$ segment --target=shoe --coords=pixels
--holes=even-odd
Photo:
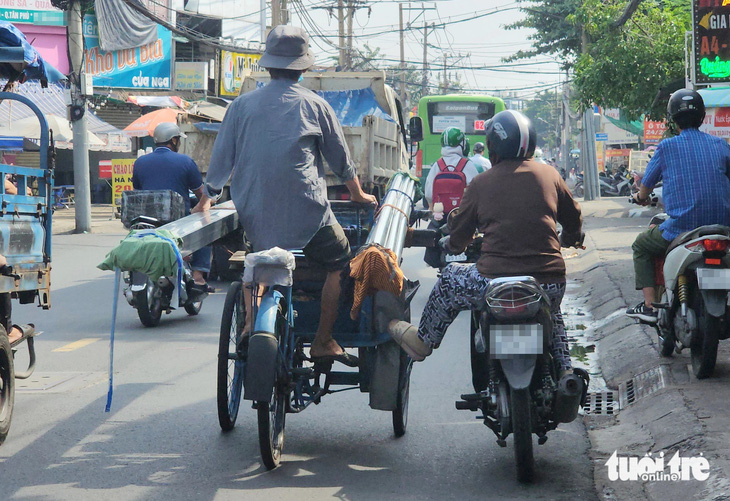
[[[405,321],[392,321],[388,327],[388,332],[407,354],[415,361],[422,361],[432,353],[433,349],[418,337],[418,331],[416,327]]]
[[[638,319],[650,324],[657,324],[657,313],[656,309],[652,308],[646,306],[643,301],[636,306],[632,308],[627,309],[626,312],[627,316]]]
[[[343,351],[343,353],[335,355],[328,355],[316,357],[310,357],[314,364],[328,365],[332,365],[333,362],[338,362],[343,364],[349,367],[359,367],[359,358],[355,356]]]

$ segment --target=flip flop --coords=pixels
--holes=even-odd
[[[357,356],[351,355],[343,351],[343,353],[336,355],[329,355],[317,357],[310,357],[312,362],[317,365],[326,365],[331,364],[334,362],[339,362],[349,367],[359,367],[359,359]]]

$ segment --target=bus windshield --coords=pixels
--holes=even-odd
[[[478,134],[483,131],[485,122],[494,116],[495,112],[495,102],[490,102],[440,101],[442,102],[429,102],[427,106],[428,118],[428,124],[431,134],[441,134],[447,127],[457,127],[467,135],[471,135]]]

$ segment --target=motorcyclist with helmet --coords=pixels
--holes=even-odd
[[[531,121],[521,113],[507,109],[495,115],[486,125],[486,138],[492,169],[476,177],[466,192],[458,213],[454,216],[449,237],[443,239],[442,246],[451,253],[461,253],[472,240],[477,230],[484,235],[480,258],[476,264],[451,264],[445,268],[430,294],[418,328],[405,321],[391,320],[388,326],[390,334],[414,360],[422,360],[440,345],[448,327],[460,311],[480,309],[490,280],[498,277],[531,275],[539,281],[550,297],[554,334],[552,354],[559,363],[563,374],[571,371],[569,349],[560,307],[566,284],[564,261],[560,250],[561,246],[582,245],[582,220],[580,208],[557,171],[549,169],[532,158],[536,142],[536,133]],[[558,236],[557,223],[563,226],[562,236]]]
[[[431,167],[428,175],[424,184],[425,197],[432,208],[435,195],[433,189],[438,176],[442,171],[444,166],[449,172],[453,172],[459,168],[459,164],[463,162],[462,170],[465,180],[465,186],[469,184],[472,180],[479,172],[477,167],[472,161],[467,158],[470,148],[469,142],[464,133],[459,129],[455,127],[448,127],[442,132],[441,139],[441,157]],[[445,212],[448,213],[447,206]]]
[[[663,180],[663,202],[669,219],[659,226],[654,226],[638,235],[632,246],[636,289],[643,291],[644,300],[626,311],[628,316],[650,323],[657,323],[657,310],[651,305],[655,298],[655,258],[664,256],[671,242],[681,234],[705,225],[718,224],[730,227],[730,147],[724,140],[699,131],[705,116],[705,106],[701,95],[693,90],[681,89],[671,95],[667,109],[670,129],[674,129],[678,136],[661,141],[646,168],[638,193],[634,195],[635,202],[642,205],[648,204],[652,190],[659,181]]]
[[[473,150],[474,154],[472,156],[470,160],[475,164],[479,173],[484,172],[488,170],[492,167],[491,163],[488,158],[484,158],[485,145],[481,142],[477,142],[474,146]]]

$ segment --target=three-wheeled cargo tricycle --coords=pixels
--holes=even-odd
[[[1,185],[0,192],[0,256],[4,257],[0,272],[0,445],[5,440],[10,428],[15,396],[15,379],[28,378],[34,370],[35,362],[34,338],[35,332],[32,327],[22,330],[22,336],[10,343],[9,334],[13,326],[11,318],[11,301],[16,298],[21,304],[37,302],[44,309],[50,308],[51,229],[53,205],[54,155],[53,141],[45,117],[37,106],[27,98],[13,93],[0,92],[0,101],[7,100],[17,101],[29,107],[40,121],[40,168],[0,164]],[[14,365],[15,352],[22,343],[27,343],[29,363],[25,371],[16,371]],[[6,189],[6,178],[14,178],[18,194],[10,194]],[[37,185],[36,192],[29,190],[34,180]]]

